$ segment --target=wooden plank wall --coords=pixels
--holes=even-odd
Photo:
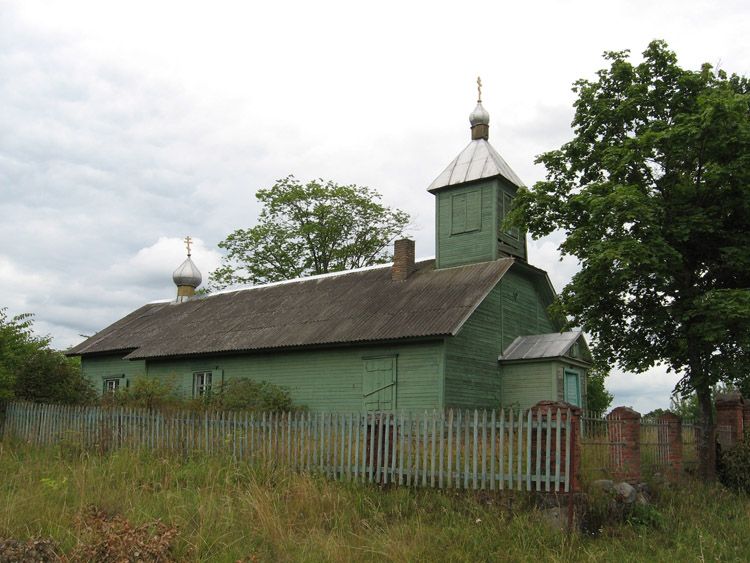
[[[165,412],[124,407],[87,407],[11,402],[7,407],[3,437],[41,446],[66,444],[102,452],[120,448],[145,449],[167,453],[225,455],[241,461],[283,464],[296,471],[316,472],[338,480],[369,482],[387,485],[448,489],[499,490],[504,489],[565,492],[570,491],[571,413],[556,409],[516,411],[512,410],[457,410],[422,412],[364,412],[360,413],[314,412],[279,413],[171,411]]]

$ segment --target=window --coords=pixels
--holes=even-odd
[[[451,199],[451,234],[456,234],[473,231],[481,229],[481,192],[478,190],[466,193],[454,195]]]
[[[513,203],[513,197],[503,192],[503,212],[502,219],[504,220],[506,216],[510,213]],[[518,240],[520,237],[520,232],[517,227],[513,227],[503,232],[504,234],[514,239]]]
[[[120,383],[120,378],[108,378],[103,380],[103,392],[106,393],[113,394],[118,390]]]
[[[193,393],[194,397],[202,397],[210,394],[212,382],[212,372],[208,371],[203,371],[201,372],[194,372],[193,377],[194,375]]]
[[[578,358],[580,353],[579,348],[579,342],[574,342],[570,349],[569,356],[573,358]]]

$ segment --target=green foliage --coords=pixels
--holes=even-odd
[[[719,479],[725,485],[735,490],[750,494],[750,431],[745,431],[744,440],[738,441],[735,445],[727,450],[722,452],[719,462]]]
[[[210,406],[225,410],[274,411],[289,411],[296,410],[294,406],[289,392],[286,388],[263,381],[259,382],[246,378],[228,379],[211,393]]]
[[[697,421],[700,417],[700,407],[698,403],[697,395],[695,393],[691,393],[686,397],[682,397],[677,394],[673,395],[670,400],[670,411],[679,416],[684,420],[690,420]]]
[[[95,399],[95,393],[81,373],[80,360],[66,358],[61,352],[53,350],[49,347],[49,338],[36,335],[33,330],[33,314],[21,314],[8,319],[7,310],[3,307],[0,311],[0,400],[14,398],[30,401],[58,403],[90,403]]]
[[[6,308],[1,308],[0,313],[0,400],[12,398],[15,393],[16,378],[20,372],[25,361],[30,357],[47,347],[49,340],[34,335],[32,329],[33,322],[30,314],[17,315],[9,319]]]
[[[604,413],[610,406],[614,396],[605,388],[605,380],[608,375],[608,370],[599,368],[595,365],[587,374],[586,393],[587,391],[587,408],[589,412],[596,413]]]
[[[393,239],[402,235],[410,219],[407,213],[380,204],[381,196],[373,189],[355,185],[339,185],[329,181],[311,181],[303,185],[291,175],[276,182],[271,188],[258,190],[256,197],[263,207],[256,226],[236,230],[218,245],[227,252],[218,269],[210,274],[210,287],[216,289],[239,283],[257,284],[362,267],[389,261],[388,246]]]
[[[170,406],[179,406],[182,401],[176,394],[176,385],[173,378],[138,376],[133,379],[128,387],[119,389],[112,395],[105,395],[102,401],[107,402],[111,401],[117,404],[145,408],[162,408]]]
[[[83,376],[79,358],[68,358],[61,353],[50,349],[41,349],[36,353],[27,357],[22,364],[17,376],[15,387],[15,398],[44,403],[89,404],[96,402],[98,396],[88,380]]]
[[[654,41],[645,50],[641,64],[630,63],[628,51],[605,53],[609,67],[598,71],[596,81],[580,80],[575,84],[574,138],[560,148],[543,154],[536,160],[547,168],[547,178],[528,190],[519,190],[511,220],[537,237],[559,229],[566,234],[559,250],[578,259],[581,268],[562,292],[556,309],[594,337],[597,354],[629,371],[642,372],[660,361],[683,376],[678,387],[681,392],[697,391],[706,430],[711,423],[710,387],[719,381],[740,381],[750,372],[750,144],[750,81],[707,66],[695,71],[679,68],[675,54],[661,41]]]

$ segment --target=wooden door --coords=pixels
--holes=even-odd
[[[390,410],[396,408],[396,387],[397,383],[396,362],[396,356],[388,356],[386,357],[364,358],[363,381],[363,406],[365,410]]]
[[[578,372],[566,369],[564,373],[565,378],[564,381],[564,401],[577,406],[581,407],[580,378]]]

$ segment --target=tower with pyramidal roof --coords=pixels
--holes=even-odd
[[[436,268],[443,268],[494,260],[504,257],[514,257],[525,261],[527,257],[525,235],[517,229],[506,229],[502,227],[503,221],[510,209],[517,190],[524,184],[503,158],[489,142],[489,114],[482,104],[481,93],[481,80],[478,79],[478,104],[469,116],[471,128],[471,141],[432,183],[427,190],[436,196]]]

